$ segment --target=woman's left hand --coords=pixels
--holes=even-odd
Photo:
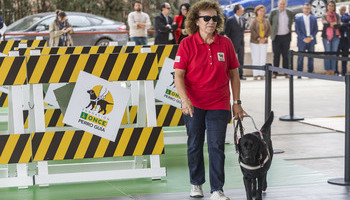
[[[232,109],[234,117],[234,119],[238,119],[238,118],[242,120],[243,120],[244,113],[246,115],[248,114],[245,112],[240,104],[233,104]]]

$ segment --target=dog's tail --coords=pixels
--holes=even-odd
[[[275,112],[271,111],[267,120],[263,126],[262,127],[260,131],[263,133],[267,133],[268,135],[268,137],[272,136],[270,135],[270,131],[269,130],[273,121],[274,117],[274,113]]]

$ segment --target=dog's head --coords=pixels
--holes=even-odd
[[[269,131],[268,131],[272,123],[274,115],[273,112],[271,112],[268,119],[262,127],[259,133],[258,131],[252,133],[246,134],[241,138],[239,140],[238,144],[239,156],[241,161],[246,164],[255,165],[258,163],[261,155],[261,153],[265,147],[263,142],[262,141],[260,136],[260,132],[262,133],[265,141],[270,139]]]
[[[255,134],[251,133],[253,134],[245,134],[239,141],[238,145],[239,151],[239,155],[240,159],[243,163],[248,164],[254,165],[259,160],[260,154],[260,138],[258,138]]]
[[[87,93],[89,93],[91,95],[95,94],[94,90],[88,90]]]

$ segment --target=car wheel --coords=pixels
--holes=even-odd
[[[326,0],[312,0],[310,1],[311,9],[311,13],[317,17],[322,17],[326,12],[326,8],[327,4]]]
[[[243,15],[246,20],[245,28],[248,29],[250,29],[250,25],[252,21],[255,17],[254,9],[252,8],[248,8],[244,10],[246,11],[245,12],[244,15]]]
[[[96,46],[108,46],[109,45],[109,41],[110,42],[113,40],[106,39],[100,39],[96,44]]]

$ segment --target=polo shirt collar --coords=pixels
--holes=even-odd
[[[194,35],[195,40],[197,43],[198,44],[205,44],[201,37],[200,36],[199,31],[197,31]],[[213,43],[216,44],[220,44],[220,38],[219,38],[217,33],[215,31],[214,36],[214,38]]]

